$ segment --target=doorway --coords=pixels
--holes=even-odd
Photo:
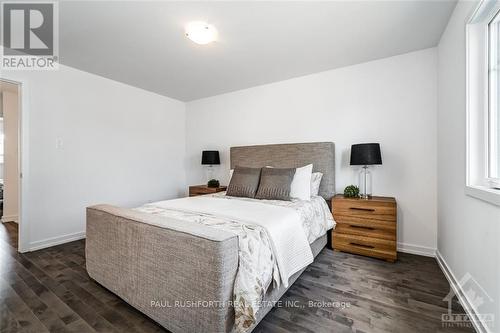
[[[17,83],[8,81],[0,80],[0,209],[2,229],[0,234],[3,234],[2,240],[10,243],[8,244],[18,250],[18,241],[20,229],[20,162],[20,146],[19,142],[20,134],[21,86]]]

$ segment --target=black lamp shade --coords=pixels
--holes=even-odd
[[[382,164],[380,145],[377,143],[366,143],[362,144],[356,144],[351,146],[350,165],[369,165]]]
[[[210,151],[203,151],[202,154],[202,160],[201,164],[204,165],[218,165],[220,164],[220,160],[219,153],[218,151],[208,150]]]

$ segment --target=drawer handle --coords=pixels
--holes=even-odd
[[[355,210],[366,211],[373,212],[376,210],[372,208],[367,208],[355,207],[351,207],[348,209]]]
[[[355,243],[351,242],[350,245],[361,247],[366,248],[373,249],[374,247],[375,246],[361,244],[357,243]]]
[[[376,228],[364,226],[353,225],[349,225],[350,228],[363,229],[369,230],[373,230]]]

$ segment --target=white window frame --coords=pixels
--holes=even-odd
[[[488,136],[488,178],[491,183],[496,185],[495,188],[500,188],[500,175],[498,175],[498,165],[500,150],[498,137],[500,134],[500,129],[498,125],[499,121],[499,105],[500,99],[498,94],[489,94],[489,108],[488,117],[489,121]],[[499,56],[498,52],[500,47],[500,35],[498,30],[500,26],[500,10],[490,22],[495,24],[496,29],[492,29],[489,25],[489,59],[488,63],[489,67],[489,90],[498,92],[499,72],[500,68],[498,62]],[[493,48],[490,41],[495,40],[497,44]],[[495,60],[494,68],[492,69],[492,61]],[[493,169],[497,174],[493,176]],[[493,156],[497,158],[490,158]]]
[[[500,206],[500,190],[492,188],[489,173],[492,162],[488,159],[490,147],[489,148],[490,114],[489,105],[490,101],[489,90],[490,79],[489,74],[489,59],[490,55],[489,40],[489,23],[493,20],[500,10],[500,0],[495,1],[482,1],[469,19],[466,26],[466,146],[466,183],[465,190],[466,194]]]

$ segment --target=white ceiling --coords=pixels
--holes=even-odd
[[[60,59],[63,64],[177,99],[187,101],[340,67],[436,46],[455,5],[456,1],[401,1],[259,2],[133,2],[111,1],[107,2],[69,1],[60,3]],[[184,25],[191,20],[203,20],[216,26],[219,32],[219,41],[208,45],[198,45],[184,37]]]

